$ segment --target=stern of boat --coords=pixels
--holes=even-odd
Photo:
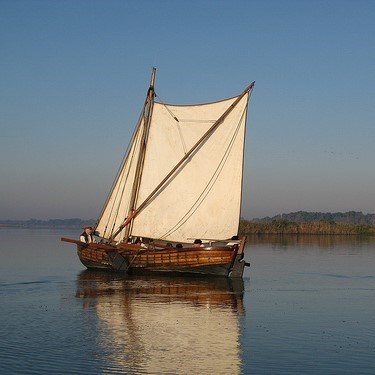
[[[228,275],[228,277],[233,278],[242,278],[243,276],[244,268],[250,266],[250,263],[247,263],[244,258],[244,252],[246,241],[246,237],[243,237],[240,242],[238,251],[234,259],[232,267]]]

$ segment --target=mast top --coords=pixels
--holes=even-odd
[[[156,72],[156,68],[154,67],[153,66],[152,70],[150,82],[150,86],[149,91],[152,91],[150,90],[154,91],[155,78]]]

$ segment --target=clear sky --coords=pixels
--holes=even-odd
[[[97,218],[124,153],[144,100],[153,66],[157,67],[156,90],[162,101],[184,104],[218,100],[239,94],[252,80],[257,82],[249,108],[242,217],[251,218],[301,210],[329,212],[354,210],[375,214],[375,146],[375,0],[253,0],[237,1],[121,0],[0,0],[0,219]]]

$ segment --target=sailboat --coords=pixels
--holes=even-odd
[[[88,268],[114,270],[133,274],[155,272],[219,276],[241,278],[245,268],[244,252],[246,238],[239,239],[237,235],[240,219],[245,139],[248,104],[255,82],[251,83],[241,94],[221,101],[192,105],[175,105],[160,101],[155,89],[156,68],[153,68],[145,102],[133,135],[109,194],[93,230],[99,240],[89,243],[63,237],[62,241],[76,243],[80,261]]]

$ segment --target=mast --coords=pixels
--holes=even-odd
[[[150,84],[147,94],[146,98],[146,102],[144,114],[144,126],[142,134],[141,143],[141,147],[139,157],[137,163],[136,170],[129,208],[129,210],[127,214],[127,218],[131,217],[135,209],[136,202],[138,194],[142,173],[145,156],[147,141],[148,132],[150,124],[154,102],[155,94],[154,87],[156,71],[156,67],[153,67],[151,75]],[[130,234],[131,226],[132,225],[128,225],[125,230],[124,238],[128,238]],[[120,232],[117,232],[116,235],[112,235],[111,238],[113,238]]]
[[[237,105],[246,94],[253,89],[255,82],[253,82],[246,88],[215,122],[206,132],[192,147],[176,165],[172,169],[163,179],[158,185],[138,207],[131,214],[111,237],[114,238],[122,231],[124,227],[128,226],[132,221],[146,206],[149,202],[155,195],[167,182],[171,177],[184,162],[212,135],[219,126],[227,117]]]

